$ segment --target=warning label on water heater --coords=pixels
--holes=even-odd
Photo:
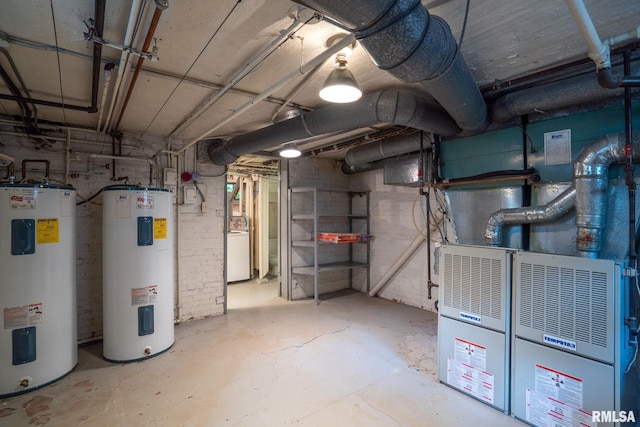
[[[154,239],[166,239],[167,237],[167,219],[165,218],[154,218],[154,229],[153,227],[154,233]]]
[[[3,309],[3,319],[4,329],[17,329],[36,325],[42,323],[43,309],[43,303],[40,302],[19,307],[11,307]]]
[[[59,218],[37,218],[37,243],[40,244],[59,243]]]
[[[146,287],[140,288],[131,288],[131,306],[154,304],[157,300],[158,294],[158,285],[151,285]]]

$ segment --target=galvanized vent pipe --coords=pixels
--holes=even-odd
[[[485,231],[485,240],[488,245],[499,247],[502,243],[502,227],[507,224],[541,223],[553,221],[574,208],[576,212],[577,235],[576,240],[577,249],[580,256],[590,258],[597,258],[602,245],[602,233],[606,225],[608,193],[608,169],[611,164],[625,161],[627,157],[625,147],[626,143],[625,132],[607,135],[582,149],[573,164],[573,185],[552,201],[543,206],[535,208],[527,207],[501,210],[492,214]],[[640,160],[640,132],[633,132],[633,145],[634,161]]]

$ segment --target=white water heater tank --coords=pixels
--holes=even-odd
[[[72,187],[47,185],[7,184],[0,183],[0,311],[2,318],[0,329],[0,397],[6,397],[39,388],[59,379],[72,370],[77,363],[75,204],[76,192]]]
[[[154,356],[170,348],[174,342],[174,245],[172,195],[169,190],[124,186],[114,186],[105,188],[103,196],[103,354],[106,360],[117,362],[130,362]]]

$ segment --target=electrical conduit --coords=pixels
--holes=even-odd
[[[232,89],[235,85],[264,60],[299,28],[305,22],[311,19],[311,16],[306,16],[300,20],[300,15],[303,10],[308,10],[300,7],[296,18],[290,26],[285,30],[281,32],[280,36],[271,43],[257,55],[244,67],[232,77],[228,83],[226,84],[212,96],[207,99],[204,103],[193,112],[180,124],[173,130],[169,136],[169,141],[174,139],[185,129],[190,125],[210,107]]]

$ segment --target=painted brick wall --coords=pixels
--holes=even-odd
[[[176,320],[180,321],[222,314],[224,293],[223,282],[224,254],[224,204],[225,178],[213,176],[215,171],[207,170],[208,164],[198,164],[198,171],[202,176],[200,183],[208,203],[206,212],[201,212],[200,195],[197,204],[180,207],[180,229],[178,234],[178,213],[174,214],[176,237],[176,279],[177,288],[175,293],[177,305]],[[101,194],[91,201],[79,204],[76,210],[76,261],[78,328],[78,340],[86,340],[102,336],[102,217]],[[127,182],[133,185],[149,186],[149,166],[146,162],[117,161],[115,173],[110,159],[91,157],[87,152],[111,154],[111,138],[90,135],[74,136],[88,139],[85,144],[73,142],[70,160],[71,178],[69,182],[77,191],[79,203],[95,194],[103,187],[120,183],[111,180],[112,176],[128,178]],[[17,159],[17,175],[20,179],[20,165],[23,159],[45,159],[51,161],[51,183],[64,182],[66,163],[64,141],[52,147],[36,150],[27,139],[2,136],[0,140],[0,151]],[[131,147],[138,141],[125,139],[123,153],[138,157],[151,157],[153,150]],[[33,163],[33,170],[27,171],[27,177],[39,178],[43,176],[39,164]],[[161,186],[155,176],[162,176],[154,169],[152,188]],[[184,164],[194,164],[192,155],[188,154]],[[161,160],[162,166],[167,166],[167,160],[165,156]],[[0,173],[4,176],[4,168]]]
[[[341,172],[340,163],[334,160],[305,157],[289,161],[289,187],[315,187],[325,189],[349,189],[349,178]],[[348,199],[345,194],[321,192],[318,196],[319,212],[327,213],[342,212],[346,213],[348,209]],[[335,272],[325,272],[321,274],[318,287],[321,294],[328,293],[343,289],[348,285],[348,271],[337,271]],[[291,299],[296,299],[313,297],[313,276],[296,274],[292,276]],[[344,246],[322,246],[319,251],[319,263],[345,260],[348,256],[348,248]],[[318,225],[319,231],[331,231],[344,232],[348,231],[348,224],[344,219],[336,218],[324,218]],[[311,248],[294,248],[292,252],[292,266],[309,265],[313,263]],[[291,206],[296,213],[312,212],[310,193],[295,195]],[[311,238],[311,221],[304,220],[292,224],[292,230],[295,236],[300,236],[304,239]]]
[[[370,205],[371,231],[374,238],[371,244],[371,290],[380,280],[389,270],[425,226],[424,212],[426,211],[424,196],[417,196],[420,189],[398,186],[384,185],[383,171],[381,169],[352,175],[350,179],[350,188],[369,190],[371,199]],[[435,311],[434,304],[438,297],[438,288],[432,288],[432,299],[428,298],[427,280],[428,276],[427,247],[425,241],[377,295],[382,298],[425,309]],[[439,235],[432,234],[432,273],[434,264],[434,240],[439,239]],[[438,277],[432,274],[432,282],[437,284]],[[432,197],[432,208],[436,210],[437,206]]]
[[[206,165],[199,165],[198,171],[202,176],[198,183],[207,200],[207,210],[202,212],[201,206],[181,206],[178,222],[178,261],[177,266],[178,284],[177,301],[178,305],[177,316],[178,321],[183,321],[224,314],[224,284],[223,279],[225,254],[224,249],[224,197],[226,197],[226,177],[207,177]],[[198,195],[198,203],[202,202]]]

